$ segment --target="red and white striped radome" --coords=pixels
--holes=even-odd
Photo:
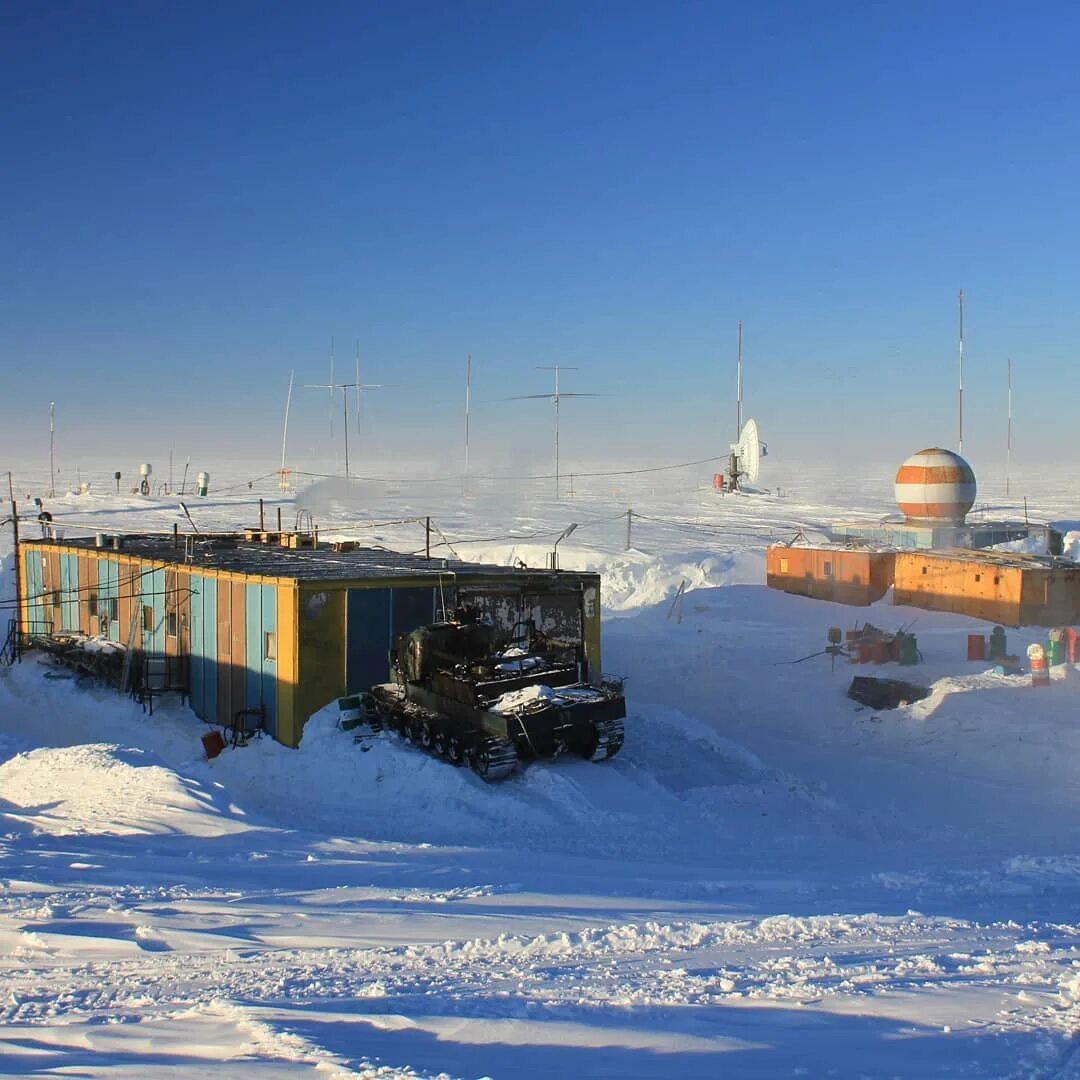
[[[895,486],[896,499],[900,509],[908,519],[960,524],[974,503],[976,495],[976,479],[970,465],[956,453],[942,448],[930,448],[919,451],[903,462],[896,475]]]

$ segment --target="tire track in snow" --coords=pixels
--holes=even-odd
[[[363,1001],[369,1012],[431,1012],[434,1000],[442,1013],[499,1018],[539,1009],[549,1018],[599,1006],[666,1007],[769,1000],[815,1004],[827,998],[858,998],[890,991],[923,991],[958,987],[1013,995],[1018,1005],[994,1021],[1001,1030],[1049,1030],[1068,1034],[1077,1028],[1077,927],[1045,924],[980,924],[960,919],[859,914],[808,917],[776,916],[720,922],[627,923],[576,931],[368,949],[230,949],[221,954],[149,954],[105,964],[27,966],[12,977],[0,1014],[3,1024],[34,1024],[81,1017],[162,1014],[224,1000],[249,1006]]]

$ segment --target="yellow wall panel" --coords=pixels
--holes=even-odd
[[[297,603],[298,589],[295,581],[277,586],[277,628],[278,674],[277,725],[278,737],[281,742],[294,747],[298,745],[300,736],[300,725],[297,719],[298,654],[297,645]]]
[[[297,617],[299,649],[295,720],[298,739],[308,717],[345,693],[345,590],[335,581],[332,587],[327,587],[328,583],[308,584],[299,588]]]

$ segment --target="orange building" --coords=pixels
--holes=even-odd
[[[767,550],[767,583],[770,588],[808,597],[864,607],[881,599],[892,586],[894,604],[948,612],[1004,625],[1064,626],[1080,623],[1080,564],[1058,557],[960,549],[895,551],[860,548],[793,546],[776,545]]]
[[[893,603],[966,615],[990,622],[1013,626],[1029,625],[1064,626],[1080,621],[1080,566],[1069,560],[1053,557],[982,551],[976,552],[955,549],[946,551],[918,551],[897,553],[895,559]]]
[[[772,588],[817,599],[861,606],[866,606],[882,599],[892,583],[895,552],[856,548],[787,546],[778,545],[767,549],[767,585]]]

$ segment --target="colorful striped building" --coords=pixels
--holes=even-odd
[[[340,696],[389,679],[389,652],[394,638],[462,605],[477,608],[509,632],[526,620],[547,634],[583,644],[587,677],[600,674],[600,580],[595,573],[500,567],[399,554],[379,549],[334,550],[332,545],[295,546],[295,535],[229,536],[152,535],[25,540],[20,545],[20,630],[24,636],[48,637],[63,634],[110,641],[128,647],[163,684],[186,695],[194,712],[205,720],[228,726],[243,709],[261,713],[263,728],[283,744],[297,747],[306,718]]]

